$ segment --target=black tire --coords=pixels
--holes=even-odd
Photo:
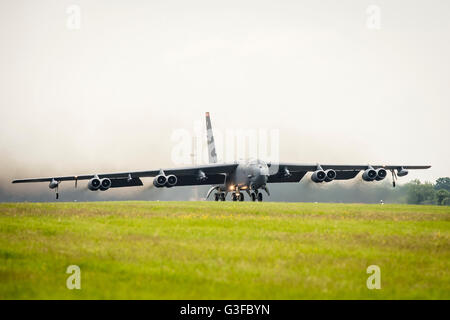
[[[259,202],[263,201],[263,198],[262,193],[258,193],[258,196],[257,197]]]
[[[221,193],[220,195],[220,199],[221,201],[225,201],[225,193]]]
[[[232,201],[237,201],[237,198],[235,193],[233,193],[232,196]]]
[[[251,199],[253,202],[256,201],[256,194],[255,193],[251,193]]]
[[[239,201],[244,201],[244,194],[242,193],[240,193],[239,197]]]
[[[215,193],[215,201],[219,201],[219,193]]]

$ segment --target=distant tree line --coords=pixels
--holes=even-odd
[[[406,202],[410,204],[427,204],[446,205],[450,205],[450,177],[443,177],[438,179],[437,179],[435,183],[425,182],[423,183],[419,180],[414,180],[402,186],[406,191]]]
[[[269,201],[308,202],[332,202],[355,203],[401,203],[431,205],[450,205],[450,177],[438,178],[435,183],[413,180],[407,183],[398,185],[393,189],[392,182],[387,180],[380,183],[371,184],[358,179],[327,184],[316,184],[304,178],[303,183],[291,184],[274,184],[269,186],[273,191]]]

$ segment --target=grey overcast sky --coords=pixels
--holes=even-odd
[[[204,111],[211,112],[214,129],[267,128],[280,130],[280,160],[304,163],[395,164],[432,164],[432,170],[412,172],[404,181],[415,178],[430,180],[450,175],[449,159],[450,115],[450,1],[366,1],[362,0],[332,1],[233,1],[105,1],[16,1],[0,1],[0,170],[2,183],[9,183],[12,178],[148,169],[171,167],[172,131],[181,128],[192,130],[195,121],[203,121]],[[367,28],[368,8],[371,4],[380,9],[380,29]],[[68,29],[67,22],[73,16],[66,11],[73,4],[81,9],[80,29]]]

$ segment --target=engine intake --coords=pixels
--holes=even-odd
[[[386,178],[387,174],[387,172],[384,168],[380,168],[375,171],[377,171],[377,175],[375,179],[378,181],[380,181]]]
[[[111,183],[112,184],[110,179],[106,178],[105,178],[101,180],[101,184],[99,188],[101,191],[105,191],[109,189],[111,187]]]
[[[167,179],[166,186],[169,187],[174,187],[172,186],[176,185],[177,181],[177,177],[174,175],[169,175],[168,177],[167,175]]]
[[[154,186],[160,188],[160,187],[164,187],[166,183],[167,179],[165,175],[159,175],[155,177],[153,181]]]
[[[329,182],[334,180],[335,179],[337,174],[335,173],[337,172],[332,169],[329,169],[325,171],[326,175],[325,182]]]
[[[366,169],[363,174],[362,177],[364,181],[372,181],[376,179],[377,175],[377,171],[375,169],[371,168],[367,169]]]
[[[95,191],[99,189],[101,185],[101,182],[99,178],[92,178],[88,183],[88,189],[92,191]]]
[[[312,174],[311,179],[312,181],[316,183],[320,183],[324,181],[326,178],[327,174],[322,170],[317,170]]]

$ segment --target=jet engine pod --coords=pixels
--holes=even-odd
[[[336,173],[333,169],[329,169],[325,171],[326,175],[325,181],[328,182],[333,181],[336,177]]]
[[[95,191],[99,189],[101,185],[101,183],[100,179],[96,178],[92,178],[88,183],[88,189],[92,191]]]
[[[397,169],[397,175],[401,177],[404,176],[406,176],[408,174],[408,170],[407,170],[402,167],[402,169],[401,167],[398,171]]]
[[[159,175],[155,177],[153,181],[154,186],[160,188],[160,187],[164,187],[166,183],[167,179],[165,175]]]
[[[323,182],[326,178],[327,174],[322,170],[315,170],[311,177],[311,180],[317,183]]]
[[[372,181],[376,179],[377,175],[377,171],[372,168],[368,168],[370,169],[366,169],[363,174],[362,177],[364,181]]]
[[[377,172],[376,180],[379,181],[383,180],[387,176],[387,172],[384,168],[380,168],[376,170]]]
[[[176,185],[177,181],[177,177],[174,175],[169,175],[168,177],[167,175],[167,179],[166,186],[169,187],[174,187],[172,186]]]
[[[105,178],[101,180],[100,190],[103,191],[104,191],[108,190],[111,186],[111,184],[112,184],[110,179],[106,178]]]

